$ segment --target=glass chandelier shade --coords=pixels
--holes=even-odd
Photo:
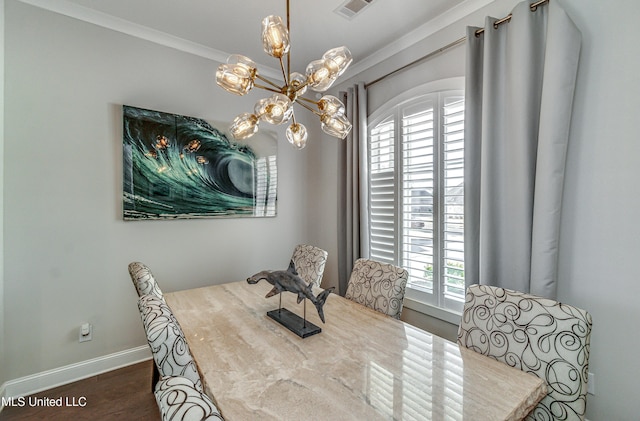
[[[244,95],[250,91],[253,87],[257,72],[255,63],[250,59],[244,56],[235,54],[229,57],[226,64],[220,65],[216,74],[216,83],[228,91],[237,95]]]
[[[248,113],[243,113],[238,116],[234,119],[230,128],[230,132],[234,138],[239,140],[248,138],[255,134],[258,130],[258,125],[259,121],[258,117],[254,114]]]
[[[293,123],[287,128],[286,133],[286,137],[288,141],[292,144],[294,148],[298,149],[302,149],[306,146],[308,135],[306,128],[304,125],[297,123]]]
[[[347,136],[351,129],[352,125],[345,116],[341,114],[334,115],[326,114],[321,115],[321,127],[324,132],[335,137],[343,139]]]
[[[344,115],[345,111],[345,107],[343,103],[339,99],[334,96],[328,95],[324,95],[318,102],[318,108],[322,114],[337,115]]]
[[[311,89],[317,92],[324,92],[330,87],[337,78],[338,66],[331,60],[320,59],[313,61],[307,66],[306,73],[309,83]]]
[[[261,119],[271,124],[276,125],[282,124],[288,121],[291,117],[293,113],[292,104],[288,97],[283,94],[273,94],[271,97],[259,100],[256,104],[254,110],[256,115]]]
[[[269,97],[258,100],[254,107],[254,113],[243,113],[235,118],[230,128],[231,135],[236,139],[247,139],[258,131],[260,121],[265,121],[271,124],[278,125],[292,121],[286,131],[286,139],[297,149],[302,149],[306,146],[308,135],[306,127],[296,121],[292,105],[297,104],[317,115],[320,119],[322,130],[329,135],[343,139],[347,136],[352,127],[345,115],[345,105],[335,96],[325,95],[318,102],[303,97],[308,88],[316,92],[326,92],[345,71],[352,62],[352,56],[347,47],[343,46],[331,49],[324,53],[321,59],[312,61],[307,67],[304,74],[290,71],[289,0],[287,0],[287,22],[285,26],[281,17],[272,15],[262,19],[262,42],[264,51],[279,60],[284,83],[276,83],[259,74],[255,63],[247,57],[236,54],[230,56],[225,64],[219,66],[216,73],[216,83],[228,92],[241,96],[247,94],[254,86],[274,93]],[[287,70],[282,60],[287,57]],[[265,82],[266,86],[259,83]]]
[[[283,22],[281,17],[272,15],[263,19],[262,26],[262,36],[263,48],[266,53],[279,59],[289,52],[290,45],[289,42],[289,34],[287,29]]]
[[[350,51],[344,46],[334,48],[326,52],[323,56],[323,60],[331,61],[338,69],[336,77],[340,77],[352,62],[352,57]]]

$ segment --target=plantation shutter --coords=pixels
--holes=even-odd
[[[402,243],[403,255],[402,264],[409,272],[409,282],[410,286],[422,288],[429,293],[433,293],[434,270],[433,272],[435,234],[433,209],[434,203],[434,157],[434,138],[437,134],[434,129],[434,110],[433,101],[429,100],[403,109],[402,124],[402,148],[403,152],[402,167],[403,182],[402,187],[402,220],[403,230]]]
[[[395,121],[392,115],[377,125],[371,130],[369,148],[369,169],[370,179],[369,183],[370,257],[381,262],[396,264],[396,219],[395,202],[396,198],[395,187],[395,143],[394,139],[395,127]]]
[[[463,300],[465,295],[464,284],[464,136],[464,96],[446,96],[443,101],[443,181],[444,187],[443,191],[444,205],[442,223],[443,241],[442,266],[443,270],[442,279],[443,287],[442,296],[445,301],[445,307],[457,306],[453,303],[446,304],[451,299]]]
[[[404,267],[409,273],[406,297],[437,307],[460,312],[465,299],[464,269],[464,97],[462,91],[441,91],[423,95],[391,107],[372,124],[369,133],[369,210],[370,258]]]

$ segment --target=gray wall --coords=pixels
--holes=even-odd
[[[563,2],[584,36],[568,155],[559,261],[559,298],[582,307],[592,312],[594,323],[590,372],[595,374],[596,396],[590,396],[587,414],[590,420],[637,420],[640,412],[640,403],[637,398],[638,376],[640,365],[636,352],[640,347],[640,336],[634,323],[640,320],[640,307],[636,304],[640,293],[640,285],[635,277],[640,246],[640,197],[637,193],[637,182],[640,178],[640,145],[637,134],[637,113],[640,108],[640,81],[637,70],[640,65],[637,42],[640,32],[637,19],[640,14],[640,3],[632,0],[621,0],[606,3],[595,0],[572,0]]]
[[[4,15],[4,0],[0,0],[0,82],[0,113],[0,220],[1,222],[4,218],[4,125]],[[4,346],[5,342],[4,337],[4,322],[5,318],[4,303],[4,224],[0,222],[0,385],[4,384],[7,379],[5,372],[5,357]]]
[[[229,95],[215,85],[214,76],[218,63],[9,0],[6,4],[5,94],[4,239],[8,245],[4,252],[4,380],[9,380],[146,344],[136,304],[137,297],[127,271],[127,264],[135,259],[149,264],[164,292],[244,279],[258,270],[286,268],[295,244],[310,241],[308,225],[307,164],[314,149],[295,151],[278,132],[278,216],[259,220],[252,218],[124,222],[121,215],[122,169],[122,104],[229,122],[237,114],[246,110],[248,101]],[[93,341],[78,344],[78,328],[83,321],[94,324]]]
[[[633,0],[602,2],[598,0],[550,0],[560,2],[583,33],[582,49],[568,153],[562,219],[559,270],[559,300],[587,309],[592,314],[594,322],[589,369],[595,376],[595,394],[588,397],[587,418],[592,421],[621,420],[637,420],[640,408],[637,396],[638,375],[640,367],[636,352],[640,347],[640,336],[634,323],[640,320],[640,308],[637,304],[640,288],[636,278],[636,262],[640,244],[640,197],[637,193],[637,182],[640,178],[640,143],[637,139],[637,112],[640,108],[640,80],[637,69],[640,65],[637,43],[640,33],[637,19],[640,14],[640,3]],[[441,31],[383,63],[353,78],[345,84],[360,80],[370,81],[396,67],[443,46],[463,36],[466,25],[483,26],[484,16],[505,17],[519,1],[513,0],[497,0],[484,9]],[[464,47],[458,47],[425,63],[374,86],[370,92],[369,113],[400,91],[414,85],[445,77],[462,75],[464,71]],[[450,336],[456,329],[409,310],[402,316],[405,320]]]

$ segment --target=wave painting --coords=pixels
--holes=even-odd
[[[230,142],[226,135],[204,120],[195,118],[132,107],[124,105],[123,110],[123,161],[124,165],[123,194],[124,220],[226,217],[267,217],[276,215],[277,168],[276,164],[277,138],[269,133],[258,133],[248,142]]]

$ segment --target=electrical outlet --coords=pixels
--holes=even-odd
[[[89,323],[85,323],[80,326],[79,333],[79,342],[84,342],[92,340],[92,325]]]
[[[589,372],[588,375],[588,386],[587,390],[588,394],[595,395],[595,378],[594,374]]]

